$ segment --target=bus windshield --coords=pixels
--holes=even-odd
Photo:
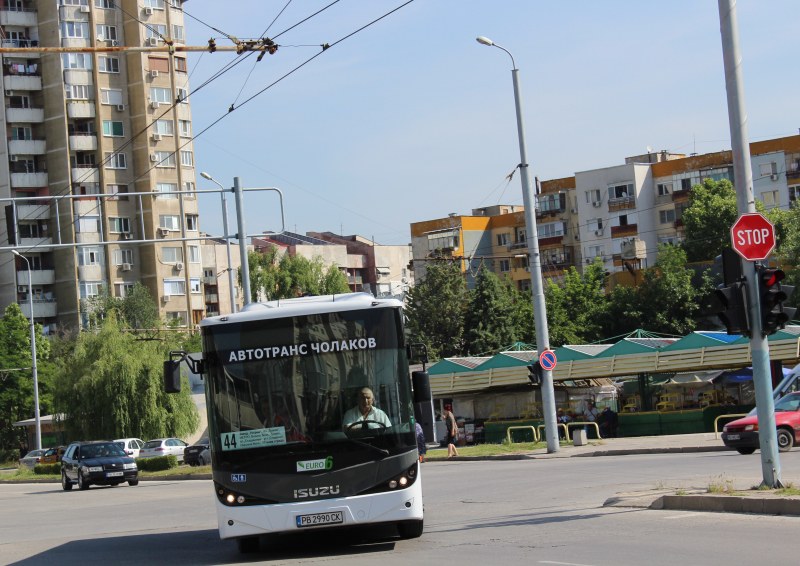
[[[254,320],[204,327],[203,333],[210,434],[213,447],[221,461],[237,462],[252,456],[253,450],[266,451],[277,455],[319,450],[368,445],[369,451],[389,454],[414,444],[413,409],[399,308],[374,308]]]

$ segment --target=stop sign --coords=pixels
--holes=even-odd
[[[745,259],[750,261],[763,260],[767,258],[775,247],[775,233],[773,224],[760,213],[745,213],[738,218],[731,228],[732,248]]]

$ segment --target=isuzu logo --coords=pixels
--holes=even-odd
[[[299,499],[331,495],[338,495],[340,492],[339,484],[334,486],[324,486],[309,488],[300,488],[293,491],[295,499]]]

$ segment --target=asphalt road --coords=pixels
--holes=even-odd
[[[489,564],[634,565],[717,564],[726,566],[762,562],[795,563],[793,540],[800,525],[800,518],[670,511],[604,506],[606,499],[620,493],[666,487],[701,488],[729,482],[742,489],[758,484],[761,476],[759,455],[743,456],[729,452],[718,452],[512,461],[433,462],[423,465],[426,518],[425,534],[417,540],[398,540],[391,529],[370,529],[331,534],[282,537],[265,540],[260,554],[242,557],[233,542],[218,540],[210,481],[142,482],[136,487],[92,487],[88,492],[62,492],[58,484],[0,484],[0,561],[4,564],[227,564],[250,563],[289,564],[367,564],[396,565]],[[800,449],[781,456],[784,481],[800,485]]]

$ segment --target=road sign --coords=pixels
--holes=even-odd
[[[552,350],[544,350],[539,357],[539,361],[543,369],[550,371],[556,367],[557,363],[557,358],[555,352]]]
[[[731,228],[732,248],[746,260],[752,261],[763,260],[767,258],[775,247],[775,230],[771,222],[760,213],[745,213],[738,218]]]

